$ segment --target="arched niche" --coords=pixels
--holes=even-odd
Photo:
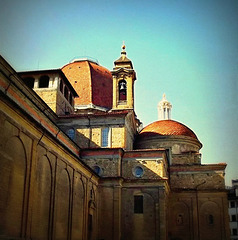
[[[55,230],[54,228],[55,234],[55,239],[67,239],[68,233],[69,218],[70,210],[69,212],[70,206],[70,177],[68,172],[67,169],[63,169],[59,166],[57,170],[55,200],[55,208],[54,212],[55,218]]]
[[[87,221],[87,225],[88,233],[87,231],[88,240],[92,240],[95,239],[96,235],[96,198],[95,191],[91,182],[89,182],[88,187],[88,200],[89,198],[88,205],[88,212]]]
[[[158,222],[156,225],[156,220],[155,201],[152,195],[148,193],[134,189],[129,189],[123,192],[122,214],[123,218],[123,234],[122,238],[125,240],[151,240],[156,239],[156,226],[158,226]]]
[[[14,136],[14,137],[9,138],[4,147],[3,146],[4,152],[1,157],[0,166],[0,187],[1,191],[0,198],[0,210],[1,214],[0,223],[0,235],[4,235],[14,237],[20,237],[22,233],[22,229],[24,214],[24,201],[26,181],[27,167],[27,162],[25,148],[22,142],[18,137]]]
[[[173,239],[182,239],[187,240],[191,239],[192,233],[190,217],[190,212],[189,208],[186,203],[183,202],[183,201],[179,201],[175,203],[169,208],[169,234],[172,240]]]
[[[50,224],[50,209],[51,205],[52,185],[52,169],[51,164],[47,156],[46,157],[45,155],[38,158],[37,162],[36,179],[36,183],[34,189],[34,201],[33,205],[32,228],[32,237],[37,240],[44,239],[48,239],[48,236]]]
[[[221,231],[222,227],[222,221],[221,210],[219,206],[216,202],[210,201],[205,201],[201,206],[199,210],[199,228],[200,238],[204,240],[220,240],[222,239],[222,235]]]
[[[72,240],[81,240],[83,237],[83,224],[85,208],[84,206],[85,200],[85,191],[83,182],[81,178],[81,175],[77,172],[76,171],[74,175],[73,194],[73,202],[72,221]]]

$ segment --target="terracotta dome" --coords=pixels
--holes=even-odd
[[[74,88],[79,96],[79,97],[75,99],[75,106],[83,106],[93,104],[93,105],[110,109],[112,108],[112,93],[113,89],[111,72],[107,69],[90,60],[86,59],[77,59],[72,62],[62,67],[63,72]]]
[[[144,128],[143,128],[139,134],[139,136],[140,138],[158,135],[163,136],[184,136],[191,137],[195,139],[198,139],[194,132],[190,129],[184,125],[180,123],[173,120],[159,120],[161,121],[157,121],[150,124]]]

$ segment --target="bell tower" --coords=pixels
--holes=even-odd
[[[111,71],[113,78],[113,110],[132,109],[134,109],[134,82],[136,79],[136,74],[134,70],[133,71],[133,66],[131,60],[127,58],[125,48],[126,48],[124,42],[122,46],[121,56],[119,59],[114,62],[114,67],[112,71]]]

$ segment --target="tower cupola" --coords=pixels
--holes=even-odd
[[[114,66],[115,66],[113,70],[121,68],[133,69],[133,66],[131,60],[127,58],[126,53],[126,49],[125,51],[126,47],[124,42],[123,42],[121,54],[120,58],[118,59],[114,62]]]
[[[133,69],[133,65],[131,60],[127,58],[126,53],[126,48],[124,43],[123,42],[120,58],[115,61],[113,71],[111,71],[113,78],[113,110],[126,109],[134,109],[134,82],[136,79],[136,75],[134,70]]]
[[[171,118],[171,113],[172,105],[166,98],[166,96],[164,92],[162,100],[158,103],[158,119],[161,120],[170,120]]]

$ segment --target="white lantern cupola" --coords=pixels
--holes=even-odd
[[[158,104],[158,119],[161,120],[170,120],[171,118],[171,112],[172,106],[170,102],[166,99],[166,95],[164,94],[163,93],[163,97],[162,99]]]

